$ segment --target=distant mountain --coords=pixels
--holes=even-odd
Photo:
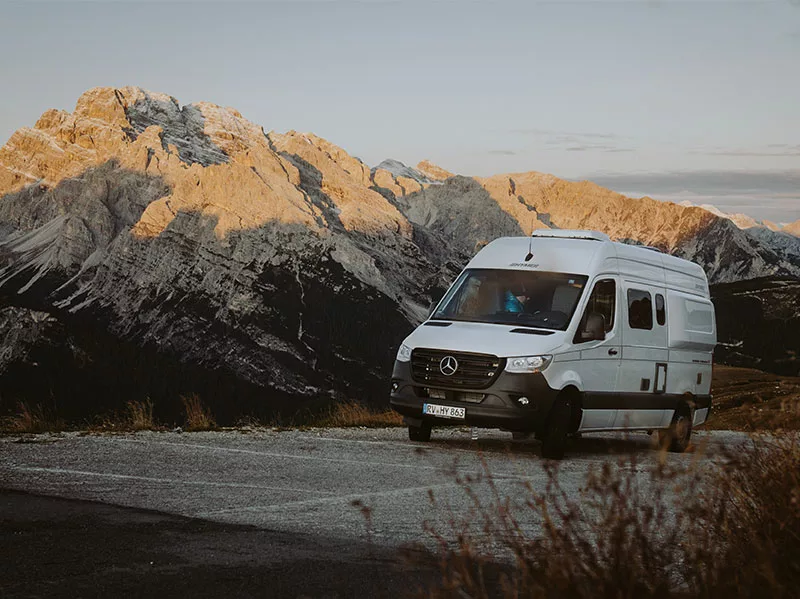
[[[778,225],[768,220],[758,221],[749,216],[742,214],[727,214],[712,205],[704,204],[698,207],[718,216],[729,220],[749,236],[765,247],[773,251],[784,263],[797,264],[797,258],[800,254],[800,220],[783,226]],[[694,206],[689,202],[682,202],[682,206],[689,207]]]
[[[385,402],[386,380],[398,342],[424,316],[433,295],[445,288],[481,244],[501,235],[520,235],[541,227],[601,229],[616,238],[651,245],[700,262],[715,283],[768,276],[800,276],[800,253],[767,237],[759,239],[703,209],[623,196],[587,182],[573,183],[534,172],[483,178],[458,177],[426,161],[412,168],[391,159],[371,168],[339,147],[310,133],[267,133],[233,109],[204,103],[181,106],[174,98],[136,88],[96,88],[83,94],[72,113],[50,109],[32,128],[20,128],[0,150],[0,303],[0,411],[19,398],[56,397],[62,406],[118,407],[125,399],[153,398],[163,410],[177,410],[179,393],[198,392],[221,414],[289,412],[333,397],[354,396]]]
[[[687,200],[680,203],[679,205],[685,207],[698,207],[712,213],[717,216],[731,220],[735,225],[741,229],[765,228],[771,231],[785,233],[800,236],[800,220],[783,225],[767,220],[757,220],[750,216],[740,213],[729,214],[724,212],[714,205],[707,204],[696,205]]]
[[[789,233],[796,236],[800,237],[800,219],[786,225],[782,228],[782,232]]]

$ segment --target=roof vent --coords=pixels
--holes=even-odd
[[[584,239],[600,241],[610,241],[609,236],[601,232],[586,230],[570,230],[548,229],[540,229],[533,232],[531,237],[546,238],[579,239]]]

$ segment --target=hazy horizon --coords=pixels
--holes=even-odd
[[[0,51],[4,57],[0,72],[7,89],[0,118],[0,144],[20,127],[31,126],[48,107],[72,110],[79,95],[91,87],[135,85],[173,95],[183,104],[205,101],[234,107],[267,130],[302,130],[321,135],[372,166],[389,157],[412,165],[426,158],[453,172],[477,176],[534,170],[573,180],[588,179],[628,195],[715,205],[724,211],[782,223],[800,219],[800,77],[792,76],[800,62],[800,8],[795,1],[767,0],[736,4],[715,2],[455,3],[373,2],[154,3],[142,2],[42,3],[18,2],[0,4]]]

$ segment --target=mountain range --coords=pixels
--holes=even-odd
[[[384,401],[386,378],[399,340],[425,316],[430,299],[445,288],[479,245],[501,235],[522,235],[539,228],[597,229],[616,239],[653,246],[702,264],[712,283],[731,283],[763,277],[800,278],[800,238],[764,227],[740,228],[733,220],[702,208],[624,196],[588,182],[570,182],[534,171],[481,178],[455,175],[427,161],[412,168],[392,159],[371,168],[341,148],[313,134],[267,132],[234,109],[203,103],[182,106],[171,96],[131,88],[94,88],[81,96],[73,112],[47,110],[32,128],[20,128],[0,150],[0,329],[6,341],[0,347],[0,409],[23,397],[57,397],[62,406],[106,408],[149,395],[167,406],[182,393],[199,392],[222,416],[297,408],[333,397],[352,396]]]
[[[710,212],[720,217],[729,219],[738,227],[745,230],[757,228],[766,228],[773,232],[783,233],[795,236],[800,236],[800,219],[794,222],[782,224],[773,222],[768,220],[758,220],[748,215],[740,213],[725,213],[716,206],[709,204],[702,204],[696,207],[698,207]],[[685,207],[695,207],[696,205],[687,200],[678,204]]]

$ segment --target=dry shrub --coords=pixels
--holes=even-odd
[[[54,432],[62,431],[65,427],[65,423],[55,415],[55,413],[39,404],[31,407],[25,402],[18,403],[18,413],[14,416],[8,418],[3,421],[3,430],[14,433],[31,433]]]
[[[198,395],[193,394],[186,396],[180,396],[184,406],[186,421],[186,431],[204,431],[216,429],[216,422],[209,408],[204,407]]]
[[[452,535],[444,535],[428,526],[438,543],[442,572],[442,585],[425,593],[431,597],[487,598],[492,597],[649,598],[699,596],[708,598],[748,596],[797,597],[800,578],[800,449],[795,436],[760,438],[714,465],[671,466],[663,459],[649,466],[637,464],[635,456],[591,470],[581,491],[569,493],[560,483],[557,466],[547,466],[548,484],[541,491],[527,485],[525,506],[514,505],[499,492],[485,466],[483,478],[492,491],[491,505],[483,505],[474,488],[475,479],[461,482],[473,502],[473,512],[494,551],[512,557],[510,565],[497,562],[497,555],[483,554],[467,523],[450,521]],[[539,524],[540,534],[531,535],[532,523]]]
[[[325,415],[313,422],[312,426],[329,427],[355,427],[359,426],[372,427],[402,426],[403,422],[402,417],[396,412],[389,410],[378,412],[373,411],[366,406],[355,401],[348,401],[334,404]]]
[[[153,413],[154,407],[150,399],[143,401],[129,400],[123,409],[115,410],[102,416],[95,417],[88,427],[88,431],[97,433],[138,431],[143,430],[158,430],[159,426],[156,422]]]
[[[684,568],[684,577],[696,594],[709,597],[737,596],[800,597],[800,438],[794,434],[783,435],[760,435],[753,438],[746,450],[730,456],[728,464],[714,476],[710,489],[695,506],[694,521],[687,553],[693,564]]]
[[[127,418],[127,423],[129,428],[135,431],[144,430],[152,430],[157,429],[153,414],[153,404],[148,398],[145,402],[131,400],[126,404]]]

